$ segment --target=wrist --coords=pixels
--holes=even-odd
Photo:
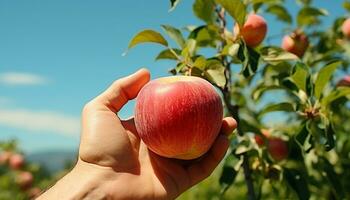
[[[43,194],[38,198],[39,200],[50,199],[97,199],[108,199],[108,194],[105,188],[105,184],[109,179],[113,179],[113,173],[109,173],[111,172],[102,167],[98,166],[79,160],[78,161],[74,168],[67,174],[62,178],[52,187]]]

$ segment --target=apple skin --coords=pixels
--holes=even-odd
[[[23,155],[16,153],[12,155],[11,156],[9,160],[9,164],[10,168],[17,170],[23,167],[24,163],[24,159]]]
[[[306,50],[309,45],[309,41],[308,38],[303,32],[299,31],[296,31],[292,33],[292,34],[284,36],[282,42],[282,48],[287,51],[296,55],[301,58],[304,54]]]
[[[265,141],[266,139],[264,138],[269,138],[270,136],[270,131],[266,129],[261,129],[261,131],[262,135],[255,134],[254,137],[254,138],[256,142],[259,147],[263,147],[265,145]]]
[[[267,24],[264,18],[256,14],[250,14],[247,19],[243,26],[244,27],[239,28],[238,24],[234,27],[234,31],[236,35],[239,34],[242,36],[247,46],[251,47],[255,47],[259,45],[264,39],[266,35],[267,31]]]
[[[337,84],[338,87],[342,86],[345,87],[350,87],[350,75],[347,75],[343,77]]]
[[[139,93],[136,101],[135,114],[135,123],[137,131],[140,137],[150,150],[163,157],[173,158],[187,160],[198,158],[207,152],[212,145],[219,133],[221,127],[223,116],[223,108],[221,99],[219,95],[211,84],[202,78],[190,76],[173,76],[153,80],[146,84]]]
[[[287,158],[288,154],[288,146],[286,142],[280,138],[279,138],[273,137],[275,138],[269,138],[268,141],[268,147],[267,145],[268,151],[269,153],[274,160],[279,161],[280,161]]]
[[[25,171],[18,173],[16,177],[16,182],[19,186],[20,188],[24,190],[29,188],[33,184],[34,178],[32,174],[32,173]]]
[[[345,37],[350,38],[350,18],[348,18],[343,22],[342,27],[342,32]]]

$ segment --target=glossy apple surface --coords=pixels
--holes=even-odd
[[[282,41],[282,45],[281,45],[283,49],[298,56],[298,57],[302,57],[304,54],[309,44],[308,38],[304,33],[300,32],[295,32],[290,35],[288,35],[284,36]]]
[[[350,75],[347,75],[343,77],[337,84],[338,87],[342,86],[346,87],[350,87]]]
[[[150,150],[163,157],[174,158],[188,160],[197,158],[207,152],[213,143],[219,133],[221,127],[223,115],[223,107],[220,97],[212,85],[205,80],[197,77],[185,76],[174,76],[157,79],[149,82],[142,88],[137,98],[135,112],[135,122],[138,133],[140,137]]]
[[[272,158],[277,161],[280,161],[286,158],[287,158],[288,154],[288,146],[286,142],[280,138],[269,138],[268,141],[268,151]]]
[[[247,19],[243,26],[240,30],[238,30],[239,28],[237,24],[234,31],[237,35],[237,31],[242,36],[247,46],[251,47],[255,47],[259,45],[264,39],[266,35],[267,31],[267,24],[264,18],[256,14],[250,14]]]
[[[23,155],[16,153],[12,155],[11,156],[9,160],[9,164],[12,169],[21,169],[19,168],[23,167],[24,163],[24,159]]]
[[[342,32],[346,38],[347,37],[350,38],[350,18],[349,18],[345,20],[342,25]]]

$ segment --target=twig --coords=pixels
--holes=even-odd
[[[226,83],[224,87],[220,89],[223,95],[225,104],[229,112],[236,120],[238,125],[237,127],[237,131],[240,136],[242,136],[243,132],[240,125],[239,106],[237,105],[232,105],[231,98],[231,86],[232,82],[231,73],[231,69],[230,62],[228,62],[227,57],[223,55],[222,64],[224,65],[225,69],[225,75]],[[255,200],[256,198],[255,194],[254,189],[253,181],[251,177],[251,172],[249,162],[249,158],[247,154],[243,154],[243,161],[242,165],[244,172],[245,181],[247,186],[248,192],[248,199],[251,200]],[[221,45],[218,50],[221,51],[222,49],[226,44],[226,42],[224,37],[224,33],[226,26],[225,11],[222,7],[220,10],[216,9],[218,16],[221,34],[224,40],[222,41]]]

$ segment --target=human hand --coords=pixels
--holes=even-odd
[[[64,199],[68,198],[83,199],[173,199],[192,186],[209,176],[222,159],[229,146],[229,141],[227,137],[236,127],[236,121],[229,117],[223,119],[221,131],[210,150],[201,158],[190,161],[185,161],[161,157],[149,150],[140,139],[136,130],[133,118],[126,120],[120,120],[116,113],[130,100],[136,97],[141,88],[149,81],[150,77],[148,70],[142,69],[134,74],[116,81],[104,92],[84,106],[82,117],[82,131],[78,162],[72,171],[62,179],[54,186],[39,198],[46,199]]]

